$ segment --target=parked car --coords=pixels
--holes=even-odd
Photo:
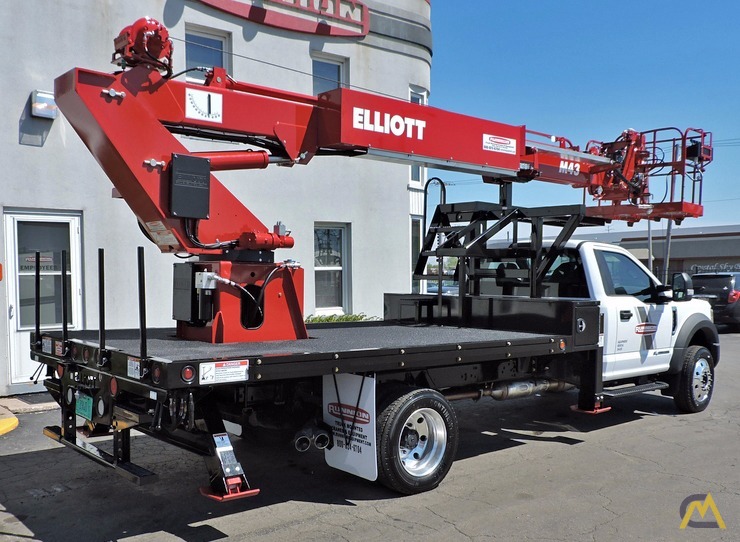
[[[454,281],[442,281],[442,294],[447,295],[458,295],[458,284]],[[427,281],[427,293],[438,293],[438,282],[431,280]]]
[[[692,276],[694,291],[694,297],[707,300],[712,306],[715,323],[740,326],[740,273],[726,272],[722,273],[699,273]]]

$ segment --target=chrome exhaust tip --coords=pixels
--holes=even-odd
[[[317,449],[322,450],[326,449],[329,445],[331,441],[331,437],[330,437],[329,433],[323,430],[319,430],[314,434],[313,443]]]
[[[312,432],[308,431],[304,429],[296,433],[293,439],[293,444],[295,448],[298,452],[305,452],[311,447],[312,441]]]

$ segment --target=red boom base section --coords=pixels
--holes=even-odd
[[[304,272],[301,268],[280,267],[280,264],[261,264],[220,261],[198,264],[198,270],[211,272],[241,285],[251,293],[251,297],[234,286],[219,283],[216,289],[211,291],[213,298],[213,320],[204,326],[195,326],[179,320],[177,326],[177,336],[184,339],[215,343],[291,340],[308,338],[303,316]],[[260,309],[256,309],[255,300],[260,301]]]

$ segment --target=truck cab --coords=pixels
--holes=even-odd
[[[671,371],[674,354],[680,355],[692,340],[700,342],[713,353],[715,366],[719,359],[719,346],[709,304],[705,301],[687,296],[674,296],[671,286],[665,286],[638,260],[626,250],[618,246],[601,243],[571,240],[546,274],[544,280],[547,292],[560,297],[586,297],[600,301],[604,362],[603,381],[615,381]]]
[[[543,273],[540,289],[543,298],[572,298],[598,301],[600,316],[599,342],[603,349],[603,381],[605,386],[659,381],[668,384],[667,394],[675,395],[687,363],[693,367],[696,361],[686,359],[698,354],[708,359],[699,363],[704,383],[690,384],[694,389],[709,388],[706,381],[713,378],[713,368],[719,361],[719,341],[710,305],[705,300],[693,298],[690,278],[684,274],[676,274],[673,285],[664,285],[630,252],[616,245],[570,239],[557,252]],[[481,282],[480,291],[482,295],[531,296],[531,260],[525,257],[527,244],[498,250],[496,258],[481,262],[482,274],[489,273]],[[500,257],[507,249],[511,254],[510,258]],[[702,401],[706,398],[697,391],[697,398]]]

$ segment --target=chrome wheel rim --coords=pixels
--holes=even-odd
[[[697,403],[701,403],[707,400],[711,391],[713,383],[713,378],[709,361],[705,358],[701,358],[695,363],[692,380],[692,390],[694,399]]]
[[[403,470],[413,477],[423,477],[433,473],[439,466],[443,460],[447,444],[447,432],[443,417],[437,411],[427,408],[415,410],[406,420],[398,442],[399,459]]]

